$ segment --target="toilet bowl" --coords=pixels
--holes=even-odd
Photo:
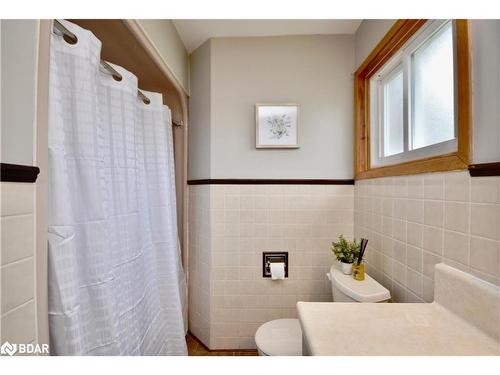
[[[264,356],[300,356],[302,353],[302,333],[298,319],[277,319],[265,323],[259,327],[255,335],[255,340],[259,355]]]
[[[302,333],[298,319],[277,319],[265,323],[259,327],[255,335],[255,340],[259,355],[268,356],[298,356],[302,355]],[[365,280],[361,281],[354,280],[351,275],[345,275],[334,264],[331,268],[327,276],[331,282],[332,288],[333,302],[355,302],[366,303],[387,302],[390,298],[390,292],[375,280],[365,273]]]

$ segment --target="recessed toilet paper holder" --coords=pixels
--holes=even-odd
[[[280,263],[285,263],[285,278],[289,277],[288,276],[288,252],[263,252],[263,272],[262,276],[265,278],[271,278],[271,273],[270,264],[275,262]]]

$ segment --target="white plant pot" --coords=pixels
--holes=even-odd
[[[348,263],[340,262],[341,267],[341,271],[345,274],[348,275],[352,274],[352,263]]]

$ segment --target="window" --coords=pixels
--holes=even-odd
[[[454,90],[455,82],[453,30],[452,21],[430,21],[390,60],[380,68],[370,80],[371,96],[371,124],[372,144],[371,166],[394,164],[403,161],[456,151]]]
[[[439,28],[423,45],[418,47],[411,55],[411,75],[412,101],[411,105],[412,121],[412,150],[455,139],[454,112],[454,70],[454,56],[452,22],[448,21],[441,27],[438,23]]]
[[[470,142],[469,138],[470,120],[470,72],[468,36],[468,22],[461,20],[399,20],[356,72],[355,98],[356,138],[356,177],[360,178],[466,168],[468,164]]]
[[[404,130],[403,126],[404,114],[404,106],[403,96],[404,88],[402,66],[398,66],[390,75],[381,80],[380,85],[381,90],[379,95],[382,103],[381,114],[382,121],[381,126],[383,132],[381,141],[383,145],[381,152],[384,157],[387,157],[404,152]]]

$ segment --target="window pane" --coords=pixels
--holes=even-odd
[[[384,134],[383,138],[384,150],[384,156],[389,156],[403,152],[403,72],[400,70],[390,77],[387,81],[383,83],[384,111],[383,115],[384,119]]]
[[[452,26],[450,22],[440,30],[427,42],[416,50],[412,55],[413,99],[412,148],[416,149],[449,140],[454,138],[454,83]]]

